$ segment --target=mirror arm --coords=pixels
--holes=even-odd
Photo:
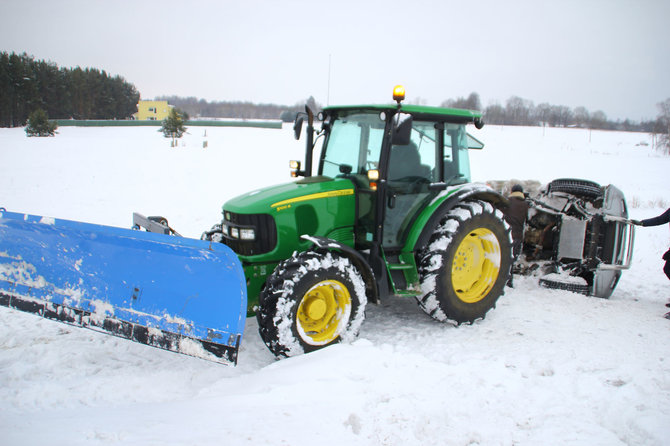
[[[314,116],[312,111],[306,104],[305,109],[307,116],[307,136],[306,140],[305,163],[305,167],[303,172],[302,172],[305,177],[310,177],[312,174],[312,159],[314,143],[314,128],[313,126]]]
[[[444,153],[444,123],[438,123],[434,126],[437,131],[437,137],[435,142],[436,146],[436,152],[437,176],[438,182],[444,182],[444,164],[445,160]]]

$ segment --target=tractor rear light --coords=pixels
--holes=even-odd
[[[239,235],[241,240],[255,240],[255,233],[254,229],[248,228],[240,228],[239,231]]]

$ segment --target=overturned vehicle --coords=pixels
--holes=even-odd
[[[521,254],[513,269],[513,273],[539,277],[540,285],[547,288],[560,289],[603,298],[609,298],[617,285],[623,270],[630,267],[634,241],[634,227],[628,217],[627,205],[623,193],[613,185],[603,186],[591,181],[576,179],[557,179],[540,188],[538,182],[525,182],[526,197],[529,207]]]

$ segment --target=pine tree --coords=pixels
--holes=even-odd
[[[0,52],[0,127],[13,127],[25,125],[30,112],[40,108],[53,118],[67,119],[71,118],[82,119],[126,119],[132,116],[139,98],[139,94],[134,86],[119,76],[111,76],[104,71],[90,68],[83,69],[79,67],[72,69],[60,68],[54,63],[36,60],[26,54]]]
[[[28,137],[37,136],[41,137],[48,136],[54,136],[57,126],[55,122],[49,121],[46,113],[43,109],[39,108],[32,112],[29,116],[27,125],[25,130]]]
[[[172,138],[172,142],[171,146],[175,147],[177,144],[176,140],[181,137],[186,130],[184,126],[184,119],[182,115],[176,108],[172,108],[169,115],[162,123],[161,131],[166,138]]]

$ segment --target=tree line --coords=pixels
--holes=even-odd
[[[667,127],[660,103],[661,112],[656,120],[635,122],[628,119],[612,121],[608,119],[606,114],[600,110],[591,112],[584,107],[571,108],[566,106],[543,103],[536,105],[531,101],[517,96],[512,96],[503,105],[495,103],[483,108],[478,94],[474,91],[466,98],[460,98],[445,100],[441,105],[445,107],[461,108],[483,111],[485,122],[489,124],[506,125],[566,127],[645,132],[654,133],[667,133]]]
[[[37,60],[25,53],[21,54],[0,52],[0,127],[15,127],[25,125],[30,114],[38,109],[44,110],[50,119],[128,119],[137,111],[136,106],[140,96],[134,85],[129,83],[119,76],[112,76],[105,72],[94,68],[59,68],[56,64],[42,60]]]
[[[668,129],[662,114],[655,120],[635,122],[628,119],[611,121],[602,110],[592,112],[583,107],[570,108],[566,106],[543,103],[535,105],[532,101],[515,96],[509,98],[504,105],[495,103],[483,108],[479,95],[473,91],[467,98],[448,99],[441,103],[441,107],[459,108],[483,111],[484,121],[489,124],[502,125],[542,126],[559,127],[575,127],[595,129],[633,131],[655,133],[666,133]],[[319,111],[322,107],[311,97],[306,101],[291,106],[234,101],[216,101],[212,102],[194,97],[162,96],[156,100],[164,100],[194,117],[204,117],[250,119],[280,119],[286,122],[292,121],[296,113],[303,110],[306,102],[313,111]]]
[[[161,96],[155,100],[163,100],[174,106],[180,110],[187,113],[191,117],[227,118],[240,119],[280,119],[286,122],[291,122],[294,120],[296,113],[304,109],[305,101],[292,106],[272,104],[257,104],[246,101],[208,101],[204,99],[199,99],[195,97]],[[312,96],[305,102],[314,110],[321,109]]]
[[[93,68],[60,68],[55,64],[23,54],[0,52],[0,127],[12,127],[25,125],[29,115],[38,109],[44,110],[50,119],[129,119],[135,111],[140,95],[134,86],[119,76],[111,76],[104,71]],[[531,101],[517,96],[510,97],[503,105],[496,103],[483,107],[478,93],[474,92],[467,97],[444,100],[440,106],[484,111],[484,121],[490,124],[563,127],[574,127],[656,133],[667,136],[670,132],[670,99],[659,104],[660,113],[656,120],[637,122],[629,120],[609,120],[603,111],[592,112],[583,107],[570,108],[566,106],[543,103],[536,105]],[[306,102],[316,113],[321,107],[313,97],[294,105],[258,104],[246,101],[209,101],[192,97],[164,96],[155,99],[164,100],[193,117],[212,117],[246,119],[279,119],[290,123]]]

